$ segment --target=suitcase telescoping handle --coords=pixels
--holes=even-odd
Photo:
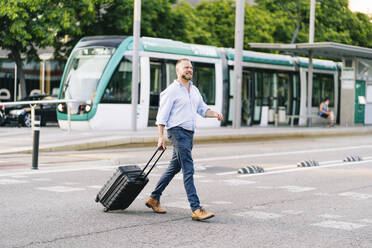
[[[149,165],[158,152],[161,151],[161,153],[160,154],[152,165],[148,172],[147,173],[145,177],[147,177],[155,166],[158,161],[161,157],[165,151],[166,149],[167,148],[161,146],[157,148],[155,152],[147,163],[145,167],[144,167],[139,176],[143,176],[142,175],[145,171],[146,169]]]

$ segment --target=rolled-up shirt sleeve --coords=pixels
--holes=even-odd
[[[159,107],[156,120],[156,125],[162,125],[167,126],[167,125],[174,100],[173,99],[172,94],[171,94],[166,90],[160,94],[160,100]]]
[[[206,116],[206,112],[210,109],[204,101],[200,93],[199,94],[199,102],[197,112],[199,115],[205,118]]]

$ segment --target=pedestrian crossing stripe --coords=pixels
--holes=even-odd
[[[298,215],[303,213],[303,211],[299,210],[283,210],[282,212],[283,214],[294,215]]]
[[[343,217],[339,215],[326,214],[322,214],[324,215],[319,215],[319,217],[327,219],[337,219]]]
[[[321,227],[326,228],[338,229],[345,230],[349,231],[361,228],[366,226],[366,225],[340,221],[323,221],[323,222],[312,224],[313,226],[317,226]]]
[[[283,189],[289,191],[287,192],[297,193],[309,191],[315,190],[315,188],[311,187],[307,187],[295,186],[289,185],[291,186],[281,186],[277,188],[279,189]]]
[[[340,196],[350,197],[350,198],[363,200],[367,199],[372,198],[372,195],[368,194],[365,194],[353,192],[346,192],[338,194]]]
[[[222,182],[226,183],[224,184],[233,185],[245,185],[254,184],[257,182],[253,181],[242,180],[236,179],[229,179],[225,180],[222,180]]]
[[[69,192],[82,191],[87,190],[84,188],[77,188],[66,186],[54,186],[50,187],[39,187],[35,189],[41,190],[54,192],[63,193]]]
[[[28,181],[13,179],[0,179],[0,185],[16,184],[19,184],[28,183]]]
[[[248,212],[243,212],[234,214],[235,216],[244,217],[249,217],[257,219],[266,220],[279,218],[284,216],[279,214],[266,212],[258,211],[246,211]]]

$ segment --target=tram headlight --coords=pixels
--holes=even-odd
[[[58,104],[57,108],[59,112],[63,112],[64,111],[64,107],[62,103]]]
[[[85,111],[88,112],[91,110],[91,104],[90,106],[89,104],[85,106]]]

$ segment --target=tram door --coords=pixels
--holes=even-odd
[[[259,124],[261,120],[261,115],[262,107],[265,106],[269,108],[268,115],[268,123],[273,124],[277,121],[280,123],[287,123],[287,114],[290,114],[292,109],[292,104],[291,99],[292,95],[290,89],[291,78],[291,74],[286,72],[282,72],[266,71],[257,70],[254,74],[254,93],[253,122],[255,124]],[[295,100],[298,101],[297,97]]]
[[[156,118],[159,106],[160,97],[160,93],[170,84],[177,78],[175,68],[176,61],[164,60],[150,60],[150,98],[149,109],[148,126],[155,126]]]

